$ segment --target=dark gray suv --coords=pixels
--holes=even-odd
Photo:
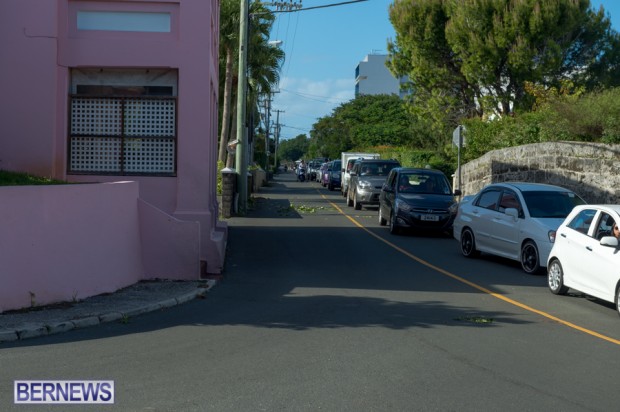
[[[452,191],[447,177],[439,170],[413,168],[394,168],[389,175],[381,192],[379,202],[379,223],[383,226],[389,222],[390,231],[393,235],[400,233],[401,229],[410,229],[427,230],[451,233],[452,225],[456,215],[458,205],[454,197],[462,193],[458,190]]]
[[[357,210],[361,210],[363,206],[379,206],[379,196],[382,187],[388,175],[393,168],[401,166],[399,162],[395,160],[366,159],[356,161],[350,173],[350,180],[346,196],[348,206],[352,206]]]

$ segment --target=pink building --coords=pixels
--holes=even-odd
[[[0,251],[0,260],[14,266],[0,265],[0,311],[21,306],[27,293],[38,295],[37,304],[107,292],[147,278],[196,279],[207,274],[222,273],[227,236],[226,224],[219,222],[216,192],[217,169],[219,0],[1,0],[0,5],[0,84],[4,94],[1,104],[0,169],[25,172],[80,183],[101,183],[96,185],[44,189],[41,196],[21,193],[37,187],[0,191],[0,215],[19,207],[19,198],[24,195],[22,209],[32,207],[32,201],[44,202],[29,214],[4,223],[0,241],[22,249]],[[29,244],[24,226],[45,227],[48,216],[68,222],[33,250],[22,250]],[[91,219],[73,227],[70,210],[91,213]],[[70,284],[34,274],[42,270],[73,280]],[[76,242],[65,257],[53,243]],[[106,199],[118,199],[105,207],[91,201],[106,192]],[[109,182],[132,181],[136,191]],[[16,253],[31,257],[32,262],[14,260]],[[107,233],[111,241],[88,242]],[[58,283],[70,291],[68,297]],[[95,274],[83,273],[86,266]],[[10,194],[12,202],[1,201]]]

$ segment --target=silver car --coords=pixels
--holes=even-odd
[[[348,206],[352,206],[357,210],[361,210],[363,206],[379,206],[379,198],[383,185],[392,169],[400,166],[399,162],[395,160],[366,159],[356,161],[350,173],[350,179],[346,197]]]
[[[453,234],[455,239],[459,240],[462,254],[467,257],[473,257],[483,252],[519,261],[525,273],[533,274],[539,272],[541,267],[546,267],[549,254],[555,240],[556,230],[575,206],[586,202],[572,191],[561,187],[543,184],[515,182],[489,184],[472,198],[464,199],[459,206],[453,226]]]

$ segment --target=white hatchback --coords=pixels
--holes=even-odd
[[[564,294],[571,288],[586,294],[606,301],[615,303],[616,309],[620,314],[620,299],[619,295],[620,279],[620,252],[619,243],[620,231],[617,230],[620,223],[620,205],[583,205],[575,208],[558,229],[556,241],[549,256],[547,275],[549,290],[555,294]]]
[[[543,184],[516,182],[493,183],[482,189],[477,195],[460,203],[453,226],[454,239],[459,240],[462,254],[467,257],[473,257],[483,252],[519,261],[524,271],[531,274],[539,272],[540,268],[545,266],[555,238],[557,228],[576,205],[584,204],[586,202],[572,191],[561,187]]]

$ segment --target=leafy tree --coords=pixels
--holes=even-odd
[[[308,149],[308,139],[305,134],[301,134],[295,137],[296,138],[281,141],[278,148],[278,158],[284,160],[293,161],[301,159],[307,153]]]
[[[279,71],[284,60],[284,53],[281,49],[271,46],[268,42],[271,28],[275,19],[273,13],[260,2],[251,2],[250,7],[250,22],[248,34],[248,74],[249,92],[247,98],[247,111],[250,118],[258,119],[258,103],[259,95],[271,92],[272,87],[279,82]],[[223,96],[221,108],[219,161],[226,162],[226,146],[232,134],[237,132],[234,128],[235,111],[232,107],[237,94],[233,91],[237,81],[240,13],[239,1],[235,0],[222,0],[220,6],[220,73],[224,73],[224,77],[220,76],[220,95]],[[251,125],[252,131],[255,125]]]
[[[321,157],[338,158],[341,152],[353,149],[382,145],[406,145],[410,143],[412,138],[412,123],[402,100],[397,95],[362,95],[335,108],[330,116],[323,117],[315,124],[310,132],[311,139],[309,148],[311,157]]]
[[[396,40],[388,43],[390,69],[396,76],[409,75],[412,111],[420,120],[431,119],[433,130],[445,134],[465,117],[500,117],[533,107],[533,99],[525,90],[525,81],[549,87],[559,87],[562,80],[569,78],[578,86],[594,87],[607,86],[620,81],[620,42],[602,8],[597,12],[591,9],[589,0],[565,0],[551,1],[529,0],[395,0],[390,7],[390,18],[396,30]]]
[[[550,141],[572,141],[620,143],[620,124],[617,120],[620,116],[620,88],[612,88],[606,90],[588,93],[560,91],[547,91],[542,98],[540,89],[532,91],[538,96],[536,110],[502,118],[491,122],[476,118],[469,119],[465,121],[467,143],[464,152],[464,160],[472,160],[491,150],[531,143]]]
[[[224,77],[220,76],[220,90],[219,94],[222,98],[219,109],[220,121],[220,142],[218,154],[218,161],[225,164],[226,160],[226,146],[229,140],[231,123],[232,123],[231,109],[233,97],[233,78],[236,84],[236,72],[238,44],[240,10],[239,3],[232,0],[223,0],[220,4],[220,48],[219,52],[220,58],[220,73],[224,73]]]

